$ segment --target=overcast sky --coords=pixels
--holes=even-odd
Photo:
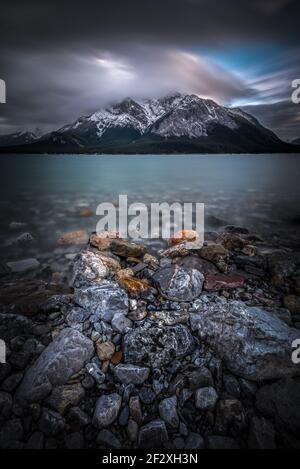
[[[300,136],[300,105],[291,103],[291,81],[300,77],[299,53],[300,49],[300,2],[292,0],[133,0],[65,1],[1,0],[0,23],[0,77],[7,83],[7,104],[0,104],[0,134],[39,127],[44,131],[52,130],[127,96],[139,98],[159,96],[175,91],[196,93],[225,105],[243,107],[283,138],[288,139]]]

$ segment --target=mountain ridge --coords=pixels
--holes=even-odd
[[[205,99],[193,94],[175,93],[159,98],[137,100],[128,97],[113,105],[77,119],[73,123],[65,125],[57,130],[23,143],[0,146],[0,152],[15,153],[127,153],[248,153],[297,152],[297,146],[283,142],[271,131],[262,126],[256,118],[239,108],[231,108],[220,105],[210,99]]]

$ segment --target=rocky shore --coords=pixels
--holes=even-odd
[[[181,232],[171,238],[165,249],[155,253],[142,244],[120,239],[117,233],[87,234],[82,231],[68,233],[60,238],[50,266],[43,264],[43,259],[30,258],[3,263],[1,267],[0,312],[0,338],[6,342],[7,363],[0,365],[0,448],[161,448],[172,449],[265,448],[300,448],[300,365],[292,362],[293,342],[300,338],[300,251],[271,245],[258,235],[238,226],[227,226],[221,233],[207,232],[202,246],[195,232]],[[24,233],[18,243],[26,242],[30,233]]]

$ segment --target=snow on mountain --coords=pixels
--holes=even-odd
[[[29,134],[22,140],[16,140],[15,145],[28,144],[26,149],[31,151],[50,152],[82,152],[86,151],[95,152],[164,152],[242,152],[285,151],[291,150],[274,133],[264,127],[253,117],[239,108],[231,108],[222,106],[210,99],[204,99],[195,94],[183,94],[175,93],[161,98],[151,99],[133,99],[129,97],[109,107],[79,118],[71,124],[66,125],[54,132],[48,133],[32,142],[34,137]],[[14,145],[14,143],[7,143],[0,138],[0,146]]]
[[[176,94],[157,99],[134,100],[131,98],[126,98],[121,102],[109,108],[97,111],[89,116],[82,117],[77,120],[71,125],[65,126],[58,131],[59,133],[72,132],[79,132],[83,130],[94,128],[98,138],[101,139],[109,129],[124,128],[132,129],[143,135],[148,132],[165,138],[172,137],[181,137],[196,138],[209,135],[209,127],[213,124],[219,124],[235,130],[238,126],[237,117],[244,119],[255,125],[255,120],[239,109],[232,109],[221,106],[211,100],[201,98],[195,94],[187,95]]]
[[[17,145],[21,144],[25,144],[33,142],[39,138],[41,137],[40,132],[38,128],[35,132],[26,131],[22,131],[4,135],[0,135],[0,145],[3,146]]]

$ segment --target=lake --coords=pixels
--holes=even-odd
[[[29,231],[33,235],[40,250],[47,250],[55,246],[56,239],[63,232],[81,228],[95,230],[98,216],[82,217],[78,214],[85,208],[90,207],[94,212],[100,202],[117,202],[119,194],[128,194],[128,202],[200,202],[205,203],[206,230],[217,230],[225,224],[236,224],[245,226],[257,232],[288,239],[295,244],[299,238],[300,214],[300,162],[299,155],[270,155],[116,155],[5,155],[0,157],[1,227],[1,244],[3,248],[18,232],[9,227],[12,222],[21,222],[26,224],[19,232]]]

